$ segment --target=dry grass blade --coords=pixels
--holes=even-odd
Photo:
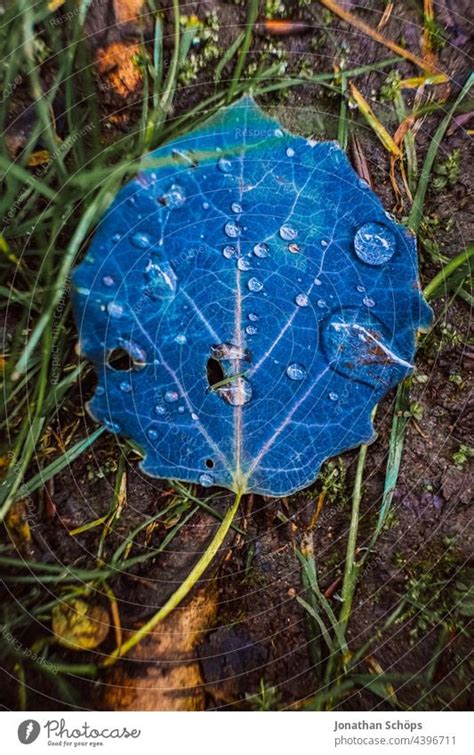
[[[350,93],[359,110],[373,130],[374,132],[385,148],[390,154],[398,158],[401,158],[401,151],[389,133],[379,120],[371,108],[369,104],[355,85],[351,81],[350,86]]]
[[[434,73],[440,73],[439,68],[406,49],[389,39],[357,17],[350,12],[346,10],[333,0],[320,0],[321,4],[344,21],[368,36],[377,42],[383,45],[398,55],[408,60],[421,69]],[[443,74],[445,82],[448,80],[447,75]]]

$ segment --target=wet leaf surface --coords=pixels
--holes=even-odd
[[[98,229],[84,261],[74,272],[76,318],[83,353],[94,362],[100,380],[89,411],[111,431],[129,436],[144,450],[143,471],[153,476],[224,486],[235,491],[285,495],[312,483],[324,459],[373,438],[371,410],[380,398],[413,369],[416,330],[430,323],[430,312],[419,291],[415,240],[385,212],[378,198],[353,170],[341,149],[333,142],[317,143],[285,132],[278,122],[267,117],[248,97],[209,119],[204,126],[147,155],[138,176],[121,190]]]

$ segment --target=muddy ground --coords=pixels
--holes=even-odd
[[[307,490],[283,500],[256,497],[246,500],[237,523],[243,533],[232,532],[220,557],[192,598],[127,660],[92,681],[78,675],[68,679],[75,696],[66,702],[55,680],[33,672],[29,675],[28,708],[35,709],[77,708],[196,709],[264,707],[255,697],[263,684],[273,698],[270,707],[299,708],[321,687],[321,667],[315,663],[308,616],[296,600],[302,589],[301,569],[294,549],[310,542],[316,556],[321,588],[338,611],[357,452],[352,451],[329,463],[324,477]],[[448,307],[444,296],[433,301],[437,321],[432,333],[422,338],[417,360],[418,379],[413,380],[410,399],[421,407],[409,426],[390,519],[360,577],[349,625],[350,649],[357,650],[368,638],[377,636],[369,654],[384,671],[404,675],[395,685],[397,705],[418,710],[469,708],[470,650],[469,619],[458,614],[456,582],[473,574],[472,472],[467,461],[452,460],[461,444],[472,445],[473,409],[471,382],[474,360],[469,305],[457,297]],[[107,513],[110,503],[119,455],[127,453],[126,505],[105,546],[104,560],[133,528],[150,517],[170,500],[170,484],[145,477],[138,469],[136,456],[109,436],[102,436],[67,472],[57,476],[47,491],[36,496],[42,512],[28,556],[38,561],[94,567],[100,529],[71,537],[68,531]],[[257,34],[252,50],[253,60],[279,55],[288,62],[288,70],[328,71],[344,50],[348,68],[381,60],[391,54],[334,17],[329,19],[318,3],[294,2],[275,15],[307,21],[312,31],[278,38]],[[217,524],[213,516],[198,509],[165,553],[111,580],[124,630],[132,631],[152,615],[188,572],[198,552],[203,550]],[[462,168],[458,181],[441,192],[429,191],[424,215],[440,219],[434,233],[443,255],[455,255],[472,240],[472,149],[464,129],[452,128],[440,151],[441,158],[459,148]],[[320,88],[310,85],[260,99],[289,127],[308,136],[333,138],[337,132],[338,98]],[[358,547],[363,548],[373,531],[380,506],[394,398],[393,392],[381,403],[375,423],[379,438],[369,449]],[[441,67],[450,74],[453,95],[465,79],[472,53],[469,38],[468,2],[444,2],[434,3],[446,42],[438,53]],[[357,130],[375,189],[390,211],[396,202],[388,177],[387,153],[359,117]],[[217,13],[219,50],[227,49],[245,18],[245,8],[238,3],[191,3],[184,12],[203,18],[210,11]],[[397,2],[384,33],[418,53],[420,36],[419,2]],[[56,431],[60,434],[73,415],[81,419],[78,436],[95,428],[83,408],[93,391],[93,376],[88,376],[58,415]],[[176,114],[183,112],[212,90],[213,62],[199,70],[196,80],[182,85],[176,99]],[[395,704],[366,689],[351,691],[335,705],[346,710],[390,709]],[[159,522],[138,536],[132,555],[157,547],[174,522]],[[420,161],[424,155],[440,115],[426,117],[415,141]],[[374,27],[380,19],[379,2],[344,2]],[[357,81],[366,97],[379,92],[388,73],[377,71]],[[50,631],[47,618],[32,622],[19,639],[27,645]],[[426,284],[440,268],[424,250],[420,256],[422,282]],[[16,686],[2,683],[0,695],[5,708],[17,708]],[[126,128],[133,128],[138,95],[125,96]],[[91,663],[91,654],[57,650],[65,663]],[[406,600],[394,625],[376,635],[386,618],[405,596]],[[230,496],[211,490],[213,507],[222,512],[229,504]],[[332,481],[316,523],[315,511],[324,482],[332,472]],[[106,92],[101,105],[109,114],[125,105]],[[113,632],[93,654],[92,663],[114,647]],[[403,78],[417,74],[413,65],[404,62],[395,66]],[[388,101],[378,112],[391,124]],[[94,19],[94,33],[101,34],[101,13]],[[23,586],[15,587],[15,599],[22,602]],[[195,489],[196,496],[209,496],[209,490]],[[448,231],[442,230],[451,217],[454,221]],[[108,606],[105,594],[97,599]],[[443,650],[433,664],[436,649]],[[53,596],[60,588],[49,586]]]

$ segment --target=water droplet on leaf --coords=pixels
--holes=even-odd
[[[286,241],[292,241],[297,237],[298,233],[295,229],[290,226],[285,224],[280,227],[279,232],[281,238]]]
[[[181,207],[185,204],[186,198],[184,191],[179,185],[173,184],[170,188],[160,199],[161,202],[171,209],[176,209]]]
[[[207,473],[202,473],[199,477],[199,484],[204,487],[210,487],[212,486],[214,482],[214,478],[211,474]]]
[[[357,255],[361,260],[367,264],[375,266],[382,265],[389,261],[395,252],[396,244],[394,235],[389,229],[382,225],[377,223],[367,223],[360,228],[355,235],[354,242],[354,248]]]
[[[230,378],[228,383],[217,388],[216,391],[220,397],[224,399],[228,403],[233,406],[242,406],[248,403],[252,396],[252,389],[248,380],[242,376],[235,376],[237,377]]]
[[[237,266],[239,270],[244,271],[248,271],[251,267],[250,261],[245,257],[242,257],[237,260]]]
[[[131,239],[132,244],[137,248],[142,249],[146,249],[150,247],[151,243],[150,237],[146,233],[138,232],[133,235]]]
[[[301,293],[296,296],[295,300],[296,304],[300,307],[307,307],[309,303],[308,296],[305,294]]]
[[[263,288],[263,284],[257,278],[253,277],[249,279],[248,284],[247,284],[250,291],[255,293],[261,291]]]
[[[224,173],[230,173],[232,170],[232,164],[230,160],[224,157],[220,157],[217,164],[219,169],[220,170]]]
[[[224,231],[227,236],[231,238],[237,238],[241,232],[241,228],[237,222],[233,220],[231,220],[226,223],[224,227]]]
[[[287,368],[286,373],[288,377],[292,380],[296,381],[300,381],[304,379],[306,375],[306,369],[301,365],[297,363],[291,363]]]
[[[124,311],[122,306],[119,304],[115,302],[109,302],[107,306],[107,310],[110,316],[114,318],[118,318],[122,317]]]
[[[179,394],[175,391],[171,390],[167,390],[169,391],[166,391],[164,397],[165,401],[169,403],[173,403],[177,401],[179,397]]]
[[[269,247],[266,243],[262,242],[255,244],[254,248],[253,246],[253,251],[256,256],[260,258],[264,258],[268,257],[269,253]]]

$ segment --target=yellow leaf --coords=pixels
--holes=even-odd
[[[87,650],[94,649],[104,641],[110,629],[109,615],[106,609],[97,604],[93,604],[79,598],[70,600],[54,607],[52,614],[52,630],[60,644],[72,650]]]

